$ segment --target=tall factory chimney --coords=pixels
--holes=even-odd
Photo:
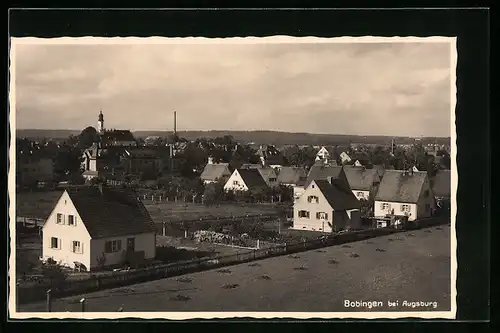
[[[177,130],[176,132],[177,129],[176,124],[176,111],[174,111],[174,136],[178,135],[177,134]]]

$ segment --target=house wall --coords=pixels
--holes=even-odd
[[[344,152],[343,151],[340,155],[340,156],[342,163],[350,162],[351,160],[351,158]]]
[[[417,212],[417,216],[420,218],[431,217],[436,208],[436,201],[428,177],[426,177],[423,186],[418,202]]]
[[[277,179],[277,175],[274,169],[267,169],[267,170],[263,172],[261,170],[263,169],[258,169],[261,174],[262,177],[266,183],[269,187],[275,187],[279,185],[279,183]]]
[[[361,199],[363,199],[368,200],[370,193],[370,191],[364,190],[354,190],[353,188],[352,192],[358,200]]]
[[[91,256],[89,257],[91,270],[99,267],[98,258],[104,254],[106,258],[105,262],[105,266],[121,264],[125,262],[126,256],[127,238],[135,238],[135,252],[144,251],[146,259],[152,259],[156,257],[156,237],[154,232],[150,233],[113,237],[108,238],[94,239],[91,240]],[[121,251],[110,253],[105,253],[105,242],[114,240],[121,240]]]
[[[386,214],[390,214],[392,209],[394,209],[394,213],[397,215],[403,215],[405,214],[401,210],[402,205],[409,205],[410,207],[410,211],[409,213],[411,214],[407,220],[412,221],[416,219],[418,215],[417,212],[417,204],[413,203],[392,202],[380,201],[375,201],[374,206],[374,216],[379,217],[385,216]],[[382,204],[384,203],[388,203],[389,205],[387,209],[382,209]]]
[[[355,209],[351,210],[347,210],[347,214],[349,218],[348,225],[350,228],[355,229],[361,229],[361,213],[359,209]]]
[[[328,224],[329,221],[333,225],[334,218],[333,210],[321,191],[317,187],[313,181],[299,198],[295,201],[293,211],[294,211],[293,222],[293,229],[304,230],[317,231],[332,232],[332,228]],[[318,203],[308,203],[308,197],[313,195],[319,197]],[[303,210],[309,211],[309,218],[299,217],[299,211]],[[316,215],[319,212],[323,212],[328,214],[327,219],[318,219]]]
[[[292,185],[293,187],[293,192],[295,201],[296,200],[303,194],[305,190],[303,186],[300,186]]]
[[[97,171],[97,163],[96,159],[90,159],[89,168],[90,171]]]
[[[90,267],[90,256],[91,252],[90,235],[66,191],[63,193],[43,227],[42,255],[45,259],[50,257],[62,264],[73,268],[75,261],[82,263],[88,268]],[[51,249],[51,237],[57,237],[61,241],[60,249]],[[73,241],[80,241],[82,253],[72,253]],[[68,215],[73,215],[77,218],[75,226],[68,225]],[[64,214],[64,224],[56,224],[57,213]]]
[[[240,175],[238,171],[239,170],[235,170],[231,176],[230,176],[225,185],[224,188],[225,191],[248,191],[249,189],[246,185],[243,179]]]

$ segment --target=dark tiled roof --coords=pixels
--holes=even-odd
[[[262,187],[267,187],[267,185],[264,179],[258,169],[238,169],[237,171],[240,175],[249,189],[252,189]]]
[[[346,188],[350,188],[344,170],[342,166],[317,165],[313,165],[309,171],[307,176],[307,180],[305,185],[306,187],[314,180],[326,180],[330,177],[337,179],[339,183],[344,184]]]
[[[302,181],[304,183],[307,177],[307,174],[304,168],[298,167],[282,167],[280,171],[279,170],[278,179],[279,183],[284,184],[298,184]]]
[[[103,238],[154,232],[156,230],[155,225],[150,215],[134,191],[127,189],[121,189],[102,187],[102,193],[98,187],[70,188],[67,191],[76,209],[92,238]]]
[[[333,184],[326,180],[314,180],[315,183],[321,191],[334,211],[340,211],[352,209],[360,209],[360,202],[354,195],[351,191],[346,189],[342,186],[335,183]]]
[[[345,168],[345,173],[351,189],[354,190],[363,190],[367,191],[372,189],[373,184],[378,181],[377,169],[366,169],[362,167],[352,167],[350,168]]]
[[[242,169],[257,169],[262,168],[264,167],[260,164],[254,164],[244,163],[246,164],[241,164],[243,165],[239,168]]]
[[[433,177],[432,182],[432,188],[435,196],[438,197],[448,198],[451,197],[451,174],[450,170],[441,170],[437,172],[437,174]]]
[[[401,170],[386,170],[380,184],[374,200],[392,202],[413,203],[417,202],[421,192],[424,183],[427,177],[427,172],[405,172]]]
[[[229,170],[228,163],[221,163],[217,164],[207,164],[204,169],[200,177],[202,180],[211,181],[215,181],[220,178],[224,177],[226,175],[229,177],[231,174]]]

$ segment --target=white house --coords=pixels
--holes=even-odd
[[[393,214],[397,216],[408,216],[408,220],[412,221],[419,218],[431,217],[435,209],[435,199],[432,190],[427,172],[415,172],[411,169],[409,170],[386,170],[375,195],[374,212],[374,217],[383,217],[389,214]]]
[[[326,232],[330,232],[339,231],[345,229],[357,229],[361,227],[360,207],[360,203],[352,193],[352,192],[336,179],[330,178],[326,180],[314,180],[307,186],[302,194],[294,203],[294,210],[293,229]]]
[[[381,178],[379,174],[377,169],[367,169],[363,167],[350,167],[344,169],[350,187],[354,195],[359,199],[363,199],[368,200],[371,193],[374,193],[374,191],[380,182]]]
[[[348,163],[351,162],[351,158],[350,157],[346,152],[342,152],[340,155],[340,159],[342,164]]]
[[[133,266],[156,257],[156,230],[154,222],[145,207],[133,191],[124,189],[115,189],[103,187],[80,187],[65,190],[49,216],[43,227],[43,238],[42,257],[46,259],[51,258],[64,265],[73,268],[77,267],[92,271],[108,266],[117,266],[127,264]]]
[[[268,186],[258,169],[235,169],[227,181],[224,186],[224,191],[243,191],[256,190],[269,187]]]

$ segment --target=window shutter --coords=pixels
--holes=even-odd
[[[122,245],[121,247],[122,244],[121,240],[118,240],[117,243],[117,249],[118,251],[122,249]]]
[[[401,211],[402,213],[405,209],[405,205],[401,205],[400,209],[401,207]]]
[[[384,207],[384,203],[381,203],[380,206],[380,207],[383,211]]]
[[[325,213],[325,219],[328,219],[328,213]]]

